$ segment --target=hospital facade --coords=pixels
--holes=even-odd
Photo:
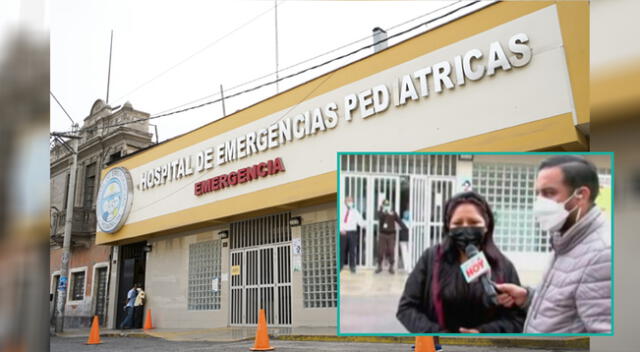
[[[356,194],[369,222],[375,194],[393,192],[398,207],[410,207],[414,213],[414,252],[438,239],[429,235],[439,228],[437,209],[448,196],[470,184],[502,209],[524,209],[520,212],[501,210],[505,227],[519,228],[518,234],[500,234],[498,242],[508,251],[520,253],[548,253],[548,242],[524,221],[530,200],[529,193],[539,157],[498,159],[469,152],[566,151],[589,151],[590,128],[588,104],[588,4],[583,2],[500,2],[491,4],[297,86],[195,130],[118,160],[103,170],[96,209],[99,224],[95,244],[114,247],[110,259],[108,320],[114,325],[123,318],[120,301],[135,282],[143,282],[156,328],[207,328],[256,325],[258,308],[265,308],[270,326],[335,326],[337,299],[336,253],[338,200],[347,192]],[[457,154],[362,155],[357,152],[462,152]],[[363,248],[361,266],[371,266],[376,253]],[[605,179],[609,165],[604,159],[598,161]],[[507,188],[513,194],[498,194]]]

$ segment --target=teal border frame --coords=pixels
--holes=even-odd
[[[337,152],[336,156],[337,162],[337,167],[336,171],[337,184],[336,209],[337,213],[336,220],[336,245],[337,261],[336,265],[337,279],[336,336],[404,336],[412,337],[416,336],[475,337],[484,337],[497,336],[504,337],[508,336],[523,337],[581,337],[614,336],[615,330],[615,278],[614,274],[615,258],[615,238],[614,233],[615,225],[615,207],[614,200],[615,189],[614,152]],[[452,333],[425,333],[421,334],[407,333],[341,333],[340,328],[340,309],[341,305],[340,298],[340,265],[341,261],[340,254],[340,209],[341,205],[340,192],[341,158],[344,155],[606,155],[610,157],[611,193],[611,216],[610,220],[611,232],[611,250],[612,254],[611,265],[611,333],[553,333],[549,334],[541,333],[482,333],[474,334]]]

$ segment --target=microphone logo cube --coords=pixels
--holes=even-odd
[[[490,266],[483,252],[480,252],[475,255],[463,263],[460,267],[467,283],[469,283],[475,280],[486,273],[490,272]]]

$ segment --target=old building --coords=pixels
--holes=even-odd
[[[153,144],[148,120],[122,125],[125,123],[146,118],[149,114],[134,109],[128,102],[121,107],[112,108],[99,98],[94,104],[79,130],[77,172],[76,176],[71,244],[71,259],[69,265],[69,276],[65,314],[65,327],[69,328],[90,326],[92,316],[98,315],[104,325],[106,307],[109,303],[107,299],[109,264],[111,253],[111,246],[95,246],[96,220],[96,197],[101,171],[105,166],[127,155],[146,148]],[[50,291],[55,297],[59,280],[69,184],[72,158],[70,149],[61,143],[55,143],[50,149],[50,207],[51,221],[50,244]],[[51,301],[56,302],[57,296]]]

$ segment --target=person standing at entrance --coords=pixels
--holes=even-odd
[[[406,226],[399,217],[397,213],[393,211],[389,200],[385,199],[378,211],[379,226],[378,247],[378,267],[374,273],[380,273],[382,270],[382,265],[385,257],[388,259],[389,265],[389,273],[394,274],[394,264],[396,232],[396,223],[399,224],[402,230],[407,230]]]
[[[133,326],[136,328],[142,328],[143,318],[143,312],[144,306],[146,299],[146,295],[142,288],[142,286],[139,282],[136,286],[137,286],[137,295],[134,304],[134,322]]]
[[[125,309],[126,315],[121,325],[121,329],[131,329],[133,325],[134,313],[134,306],[136,298],[138,293],[137,289],[139,284],[136,284],[128,291],[124,309]]]
[[[345,200],[346,210],[343,210],[343,215],[341,216],[340,233],[341,235],[340,240],[341,258],[340,269],[342,270],[344,264],[347,260],[352,273],[356,273],[356,265],[358,242],[359,242],[358,233],[358,226],[362,229],[366,228],[366,225],[362,217],[359,212],[355,207],[353,198],[349,195]]]

